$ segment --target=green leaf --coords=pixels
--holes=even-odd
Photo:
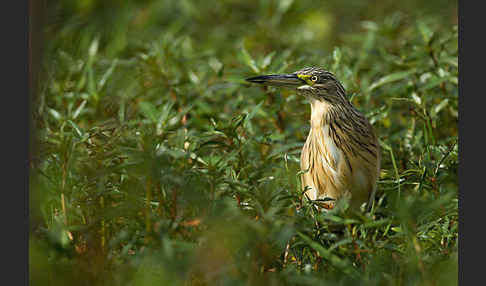
[[[261,67],[264,69],[268,67],[271,63],[272,62],[272,58],[275,56],[276,52],[277,51],[274,51],[270,53],[266,56],[264,58],[262,61]]]
[[[424,41],[424,42],[428,44],[433,37],[434,32],[423,22],[419,22],[418,25],[418,27]]]
[[[333,70],[336,71],[341,61],[342,54],[340,49],[341,48],[337,47],[333,50],[333,61],[334,59]]]
[[[449,101],[449,99],[445,98],[447,99],[444,99],[438,104],[433,108],[431,116],[435,116],[436,115],[444,108],[448,105]]]
[[[143,116],[144,116],[154,122],[156,122],[158,118],[157,117],[157,110],[155,106],[152,103],[148,102],[140,102],[139,105],[140,110]]]
[[[113,73],[114,70],[118,63],[118,59],[115,59],[112,63],[110,67],[104,74],[98,83],[97,92],[101,91],[107,81]]]
[[[254,60],[250,55],[247,50],[243,47],[240,50],[240,54],[242,57],[243,62],[249,67],[256,73],[260,73],[260,71],[256,64]]]
[[[304,234],[298,231],[298,234],[309,246],[315,250],[325,259],[331,264],[343,272],[349,275],[354,278],[358,278],[358,273],[351,265],[347,260],[342,259],[335,255],[330,251],[318,243],[314,241]]]
[[[375,89],[386,84],[404,79],[415,73],[417,71],[414,69],[407,71],[396,72],[385,76],[381,78],[377,81],[370,85],[369,89],[368,87],[368,92],[370,92]]]
[[[63,118],[62,114],[57,111],[57,110],[50,108],[48,108],[48,110],[49,114],[50,114],[57,120],[62,120]]]
[[[84,108],[87,102],[87,100],[83,100],[76,110],[75,111],[72,116],[72,119],[76,119]]]
[[[68,123],[72,126],[75,131],[74,133],[78,139],[82,139],[84,135],[84,133],[80,127],[72,121],[71,120],[67,120]]]

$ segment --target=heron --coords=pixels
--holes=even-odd
[[[353,106],[346,96],[344,87],[334,74],[320,67],[306,67],[295,72],[288,74],[277,74],[263,75],[247,78],[246,81],[263,85],[292,88],[296,89],[297,93],[307,98],[311,108],[310,129],[306,140],[301,151],[300,166],[302,171],[301,180],[303,194],[321,210],[326,211],[333,209],[342,200],[347,200],[351,209],[361,208],[366,203],[368,211],[374,200],[380,168],[381,154],[376,131],[364,115]]]

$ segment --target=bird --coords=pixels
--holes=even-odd
[[[288,74],[273,74],[256,76],[245,79],[249,82],[267,86],[294,88],[298,95],[304,96],[310,104],[311,109],[310,122],[310,129],[302,149],[300,158],[301,176],[301,183],[304,195],[320,210],[327,212],[335,208],[340,201],[346,200],[350,209],[360,209],[364,207],[369,211],[373,203],[380,171],[381,153],[376,131],[364,115],[354,107],[347,97],[344,87],[334,74],[320,67],[306,67],[295,72]]]

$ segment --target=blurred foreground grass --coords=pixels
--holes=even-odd
[[[35,141],[30,180],[30,283],[36,285],[457,285],[458,202],[457,197],[458,133],[457,27],[455,23],[455,3],[410,1],[398,7],[391,0],[371,4],[363,1],[258,1],[227,1],[210,2],[177,1],[65,1],[49,7],[52,23],[48,24],[43,74],[39,95],[33,104]],[[325,67],[340,77],[354,105],[365,113],[379,133],[383,155],[382,169],[374,210],[367,214],[316,213],[300,194],[299,154],[308,131],[309,106],[292,91],[248,86],[242,79],[261,73],[291,72],[309,64]]]

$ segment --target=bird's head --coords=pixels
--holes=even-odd
[[[307,67],[290,74],[265,75],[248,78],[245,80],[247,81],[269,86],[276,86],[294,88],[296,89],[298,93],[310,98],[311,98],[332,103],[337,102],[341,102],[345,97],[345,91],[342,85],[333,74],[319,67]]]

